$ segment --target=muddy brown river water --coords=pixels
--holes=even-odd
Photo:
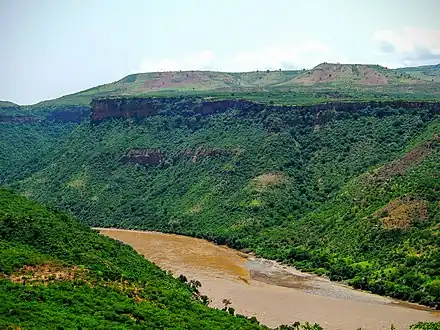
[[[389,329],[392,323],[399,329],[408,329],[408,326],[419,321],[440,321],[440,314],[420,306],[406,303],[356,290],[314,275],[304,273],[268,260],[256,258],[223,246],[219,246],[205,240],[189,237],[163,233],[110,229],[99,229],[101,233],[128,244],[164,270],[169,270],[176,276],[183,274],[189,279],[197,279],[202,283],[201,292],[212,299],[210,306],[219,308],[223,307],[222,300],[229,299],[236,312],[248,316],[256,316],[259,321],[270,327],[275,327],[281,324],[290,324],[296,321],[318,323],[326,329],[354,330],[359,328],[366,329]]]

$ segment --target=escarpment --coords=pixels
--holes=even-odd
[[[91,122],[98,123],[107,118],[141,118],[156,114],[159,108],[161,108],[161,102],[155,102],[155,99],[149,98],[110,98],[106,99],[101,99],[92,101],[92,107]]]
[[[179,97],[157,98],[129,97],[114,97],[110,98],[102,98],[93,100],[91,104],[92,108],[90,119],[93,124],[98,124],[108,118],[141,119],[159,114],[168,115],[178,115],[185,116],[198,115],[205,116],[228,111],[230,109],[238,109],[241,115],[265,111],[266,113],[282,111],[297,111],[315,115],[317,125],[323,124],[327,121],[337,118],[339,114],[356,112],[360,115],[366,112],[370,113],[371,109],[378,109],[375,114],[377,116],[386,116],[389,109],[395,109],[416,110],[422,108],[429,109],[430,113],[434,115],[440,114],[440,102],[414,101],[379,101],[357,102],[330,102],[304,106],[290,105],[273,105],[240,99],[218,100],[205,100],[200,97]]]

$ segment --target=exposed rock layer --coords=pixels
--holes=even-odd
[[[227,156],[234,155],[240,151],[237,149],[233,149],[205,148],[199,147],[194,150],[186,149],[180,152],[176,155],[167,154],[163,151],[154,149],[130,149],[122,158],[123,163],[129,163],[143,165],[159,165],[164,163],[167,161],[176,161],[184,159],[191,159],[192,162],[195,163],[201,159],[207,157]]]
[[[165,161],[165,154],[160,151],[152,149],[134,149],[129,151],[123,158],[123,162],[144,165],[159,165]]]
[[[108,118],[117,118],[140,119],[160,113],[163,111],[169,111],[169,107],[178,107],[182,115],[193,115],[198,114],[203,116],[217,113],[221,113],[233,108],[239,109],[242,112],[256,112],[264,110],[275,111],[306,111],[315,114],[320,122],[328,116],[323,116],[323,113],[333,110],[339,112],[354,112],[368,108],[384,108],[388,106],[392,108],[416,109],[421,108],[429,108],[433,114],[440,114],[440,102],[412,101],[394,101],[344,102],[331,102],[306,106],[285,106],[269,105],[241,99],[205,101],[200,98],[183,98],[179,97],[171,98],[130,98],[116,97],[114,98],[95,99],[92,103],[91,123],[99,123]]]

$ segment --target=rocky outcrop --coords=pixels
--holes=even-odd
[[[91,117],[91,123],[98,124],[108,118],[140,119],[160,113],[171,114],[177,114],[187,116],[198,114],[204,116],[227,111],[228,109],[235,108],[246,111],[251,109],[258,110],[266,105],[244,100],[224,100],[204,101],[199,97],[189,97],[185,98],[181,97],[167,98],[140,98],[132,97],[128,98],[120,97],[94,99],[91,104],[92,108]]]
[[[153,98],[119,98],[98,99],[92,101],[91,123],[99,123],[107,118],[142,118],[156,114],[162,104]]]
[[[190,159],[194,163],[205,157],[230,156],[239,153],[241,149],[226,149],[202,147],[199,147],[195,149],[185,149],[177,154],[166,156],[166,154],[162,151],[154,149],[134,149],[130,150],[122,157],[122,161],[125,163],[137,164],[146,166],[151,165],[158,165],[167,163],[170,164],[175,161],[186,159]]]
[[[134,149],[129,151],[124,155],[123,160],[125,163],[129,163],[143,165],[157,165],[161,164],[165,162],[165,154],[158,150],[152,149]]]
[[[261,109],[265,105],[258,103],[254,102],[245,100],[220,100],[216,101],[203,101],[197,110],[201,115],[207,115],[224,112],[232,108],[241,109],[239,110],[245,111]]]
[[[232,108],[239,109],[242,114],[252,113],[262,111],[274,112],[279,111],[304,111],[317,116],[318,120],[317,124],[321,124],[333,116],[323,115],[329,111],[342,112],[356,112],[367,109],[382,108],[389,107],[395,109],[401,108],[410,110],[415,109],[425,108],[429,109],[432,114],[440,114],[440,102],[410,101],[380,101],[358,102],[330,102],[305,106],[286,105],[282,106],[272,105],[245,100],[238,99],[222,100],[205,100],[199,97],[191,97],[185,98],[181,97],[169,98],[132,98],[117,97],[111,98],[96,99],[92,103],[91,122],[97,124],[108,118],[121,118],[134,119],[143,118],[157,114],[180,115],[187,116],[199,114],[203,116],[210,115],[227,111]]]

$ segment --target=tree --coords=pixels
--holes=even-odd
[[[427,289],[430,294],[431,295],[437,299],[440,300],[440,280],[435,280],[433,281],[427,285]]]
[[[224,306],[223,310],[227,310],[229,305],[233,304],[232,303],[230,300],[225,298],[225,299],[222,300],[222,302],[224,305]]]

